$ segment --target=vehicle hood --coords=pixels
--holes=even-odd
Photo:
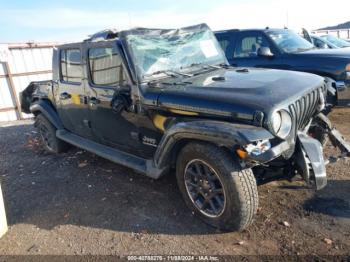
[[[159,105],[166,108],[233,117],[246,120],[251,120],[254,116],[255,112],[259,111],[269,115],[273,110],[287,106],[302,96],[321,86],[324,82],[323,78],[312,74],[297,72],[266,69],[254,69],[250,68],[246,70],[237,69],[222,69],[184,80],[192,83],[184,85],[179,84],[175,85],[167,85],[162,87],[158,100]]]

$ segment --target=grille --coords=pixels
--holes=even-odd
[[[314,115],[317,109],[319,102],[320,98],[320,94],[324,92],[323,87],[319,87],[321,88],[316,89],[299,99],[295,102],[289,106],[289,109],[292,115],[292,116],[294,123],[295,130],[302,130],[306,127],[310,120]]]

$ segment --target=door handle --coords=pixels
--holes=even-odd
[[[90,97],[89,100],[89,104],[92,106],[96,105],[100,103],[100,100],[95,97]]]
[[[67,93],[68,92],[64,92],[60,94],[60,99],[63,100],[70,99],[71,98],[71,94]]]

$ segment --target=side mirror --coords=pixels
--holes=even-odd
[[[274,55],[271,51],[269,47],[260,47],[258,50],[258,56],[267,57],[273,57]]]
[[[111,106],[113,111],[117,113],[120,113],[122,110],[126,110],[130,107],[131,103],[130,92],[129,90],[117,90],[114,94],[112,99],[111,102]]]

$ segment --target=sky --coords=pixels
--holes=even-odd
[[[286,26],[299,31],[302,27],[310,30],[350,21],[350,0],[334,0],[330,1],[312,0],[267,0],[263,1],[255,0],[170,0],[102,0],[98,1],[86,0],[78,0],[74,1],[64,0],[57,1],[37,0],[28,1],[22,0],[0,0],[0,43],[21,42],[60,42],[79,41],[96,32],[108,28],[113,28],[120,30],[136,27],[169,28],[176,28],[205,22],[214,30],[234,28],[249,28],[280,27]]]

